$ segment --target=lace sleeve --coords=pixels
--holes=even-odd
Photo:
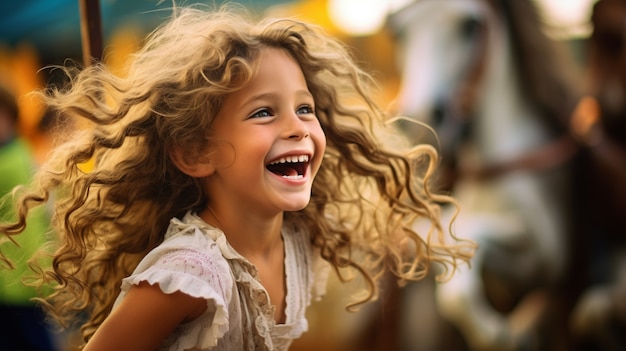
[[[228,305],[232,297],[233,281],[228,264],[221,254],[219,248],[213,243],[209,248],[187,247],[172,249],[163,248],[155,250],[146,256],[132,275],[122,281],[122,298],[131,286],[143,282],[147,282],[152,285],[157,284],[163,292],[168,294],[179,291],[189,295],[207,300],[207,309],[204,314],[193,321],[182,325],[178,328],[176,337],[167,340],[169,350],[183,350],[195,347],[205,349],[216,345],[218,341],[229,329]]]

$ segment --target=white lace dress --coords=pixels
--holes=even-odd
[[[164,293],[180,291],[192,296],[207,299],[207,308],[204,314],[190,322],[179,325],[158,350],[180,351],[185,350],[287,350],[292,341],[308,329],[305,312],[312,299],[320,297],[325,291],[328,268],[317,255],[313,255],[308,235],[284,228],[282,234],[285,247],[285,270],[287,286],[286,303],[286,324],[276,324],[274,320],[274,307],[270,303],[267,292],[260,282],[255,266],[231,247],[222,231],[209,225],[193,213],[188,213],[182,220],[172,219],[163,243],[153,250],[142,260],[133,273],[122,281],[121,292],[114,305],[114,309],[125,296],[131,286],[145,281],[151,284],[158,284]]]

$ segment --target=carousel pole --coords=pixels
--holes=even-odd
[[[103,52],[103,42],[100,9],[99,0],[79,0],[81,24],[81,34],[83,61],[85,67],[89,66],[97,61],[101,61]]]

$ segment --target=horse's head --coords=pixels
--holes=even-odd
[[[488,13],[484,3],[479,0],[417,0],[389,16],[388,23],[398,40],[398,64],[403,73],[402,85],[398,98],[399,112],[436,126],[450,111],[455,100],[458,96],[460,85],[475,84],[469,80],[480,78],[471,75],[480,73],[471,71],[479,69],[484,59],[485,29]]]
[[[475,154],[485,163],[496,163],[515,158],[534,149],[566,125],[565,117],[573,105],[571,80],[564,79],[570,66],[558,55],[553,41],[549,40],[542,31],[538,12],[531,0],[415,0],[388,17],[388,25],[395,34],[398,42],[398,64],[402,73],[402,81],[396,104],[398,113],[426,123],[435,130],[439,138],[438,145],[443,161],[454,167],[462,143],[469,140],[475,147]]]
[[[434,128],[439,139],[437,144],[443,159],[452,170],[456,161],[455,153],[468,131],[484,76],[484,71],[487,60],[488,28],[493,21],[491,12],[486,3],[480,0],[417,0],[389,15],[388,25],[396,36],[398,51],[398,65],[402,72],[402,83],[397,99],[398,114],[418,120]],[[405,123],[400,129],[410,134],[415,132],[410,123]]]

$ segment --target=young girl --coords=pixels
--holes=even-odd
[[[324,293],[325,275],[322,263],[329,264],[347,281],[353,271],[365,279],[368,294],[354,304],[375,300],[380,276],[390,270],[402,281],[422,278],[436,261],[451,269],[471,256],[471,244],[458,241],[438,222],[439,205],[453,200],[429,193],[428,179],[437,161],[433,148],[418,145],[409,156],[387,147],[376,135],[385,117],[372,99],[372,79],[357,67],[345,48],[315,27],[290,20],[251,21],[230,7],[208,12],[197,8],[176,9],[172,20],[150,35],[142,50],[136,54],[125,78],[115,77],[101,64],[76,72],[66,69],[73,85],[66,90],[52,90],[44,97],[49,105],[68,118],[82,118],[91,124],[57,148],[36,178],[35,186],[18,198],[19,221],[0,226],[9,237],[24,231],[26,214],[33,208],[55,198],[54,228],[59,237],[52,266],[39,283],[53,283],[55,291],[43,300],[59,323],[66,323],[77,317],[87,318],[81,328],[86,350],[284,350],[307,329],[305,310],[312,298]],[[418,233],[415,224],[419,220],[431,221],[427,232]],[[94,159],[93,169],[85,171],[85,163]]]

